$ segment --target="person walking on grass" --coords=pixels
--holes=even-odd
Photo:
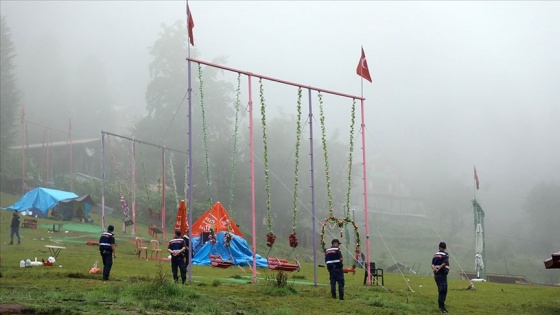
[[[10,241],[9,245],[13,245],[13,241],[14,233],[17,237],[19,246],[21,244],[21,240],[19,232],[20,221],[20,217],[17,211],[15,209],[13,212],[13,216],[11,221],[11,225]]]
[[[333,239],[331,243],[332,244],[331,248],[327,249],[325,253],[325,260],[327,268],[329,272],[330,277],[331,293],[333,299],[336,299],[336,284],[338,283],[339,300],[344,300],[344,289],[345,283],[343,269],[343,257],[341,252],[339,248],[340,244],[339,239]]]
[[[434,278],[438,288],[438,302],[439,308],[442,313],[448,313],[445,304],[448,288],[447,276],[449,272],[449,256],[446,250],[446,242],[439,242],[439,249],[433,257],[431,267],[434,274]]]
[[[179,269],[181,274],[182,284],[185,284],[186,280],[186,272],[185,259],[183,254],[186,250],[187,246],[184,239],[181,236],[181,231],[176,229],[175,233],[175,237],[169,241],[168,251],[171,255],[171,263],[173,278],[176,284],[178,282],[178,273],[177,269]]]
[[[108,281],[113,262],[113,258],[116,258],[115,244],[116,246],[115,238],[113,233],[114,229],[114,225],[109,225],[107,231],[102,234],[99,241],[99,247],[100,253],[102,257],[102,261],[104,266],[103,271],[103,282]]]

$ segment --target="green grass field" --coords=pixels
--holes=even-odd
[[[109,283],[102,283],[100,275],[91,275],[87,272],[100,257],[97,246],[86,246],[87,241],[97,241],[101,231],[99,227],[77,223],[64,223],[69,232],[48,233],[48,229],[54,221],[39,219],[39,229],[20,229],[23,245],[9,245],[9,224],[12,215],[10,211],[0,211],[0,252],[2,256],[0,271],[0,302],[4,308],[11,304],[21,304],[27,313],[46,314],[290,314],[438,314],[436,286],[432,277],[419,275],[385,274],[385,287],[377,286],[368,287],[362,285],[363,271],[359,270],[356,275],[346,274],[346,301],[331,300],[327,272],[324,268],[318,268],[318,286],[313,285],[313,264],[304,262],[301,271],[289,274],[287,285],[282,287],[275,285],[277,274],[266,269],[258,269],[258,283],[251,283],[251,270],[234,267],[226,269],[214,269],[210,267],[192,266],[192,282],[184,286],[172,283],[170,263],[137,259],[134,254],[135,246],[131,235],[122,235],[118,219],[110,218],[108,224],[116,225],[117,253]],[[454,314],[560,314],[560,287],[498,284],[494,283],[475,283],[476,290],[468,290],[469,282],[464,280],[451,279],[448,297],[448,310]],[[45,245],[65,246],[54,267],[37,267],[19,268],[20,259],[47,259],[50,254]],[[138,236],[149,241],[145,227],[138,227]]]

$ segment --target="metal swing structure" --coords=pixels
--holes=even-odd
[[[252,283],[257,282],[256,265],[256,251],[257,245],[256,236],[255,167],[253,109],[253,78],[275,82],[287,86],[291,86],[307,90],[308,98],[308,116],[310,135],[309,139],[310,161],[311,168],[310,173],[311,200],[310,200],[312,215],[313,237],[314,284],[318,285],[317,268],[318,264],[316,243],[316,208],[314,179],[315,177],[313,143],[314,143],[313,132],[313,103],[312,92],[317,92],[360,101],[361,125],[361,137],[363,180],[363,203],[365,220],[366,244],[366,260],[369,265],[370,249],[369,242],[368,203],[366,167],[365,114],[365,98],[361,97],[283,80],[233,68],[189,57],[187,59],[188,77],[188,126],[189,130],[188,137],[189,152],[188,177],[188,182],[189,188],[192,188],[192,165],[193,140],[192,127],[192,112],[193,100],[192,96],[193,92],[192,87],[192,64],[203,65],[234,73],[247,77],[247,89],[249,120],[249,147],[250,169],[251,193],[252,240],[253,261],[252,259],[253,268]],[[189,205],[193,202],[192,189],[189,189]],[[189,224],[192,225],[192,210],[189,213]],[[189,266],[189,281],[192,279],[190,265]],[[192,236],[190,229],[188,237]]]
[[[129,163],[128,178],[127,179],[132,187],[129,193],[125,194],[119,186],[120,200],[121,207],[123,210],[123,229],[126,233],[126,226],[132,226],[131,236],[137,235],[137,226],[136,222],[137,218],[136,191],[137,178],[136,161],[136,148],[137,144],[142,144],[157,148],[161,151],[161,169],[162,167],[161,177],[162,187],[165,187],[165,176],[166,170],[165,165],[166,155],[166,151],[180,153],[186,155],[189,153],[176,149],[170,148],[133,138],[105,131],[101,131],[101,221],[101,230],[106,230],[105,214],[106,202],[106,188],[107,178],[106,173],[107,169],[106,164],[106,141],[109,148],[115,173],[115,179],[120,187],[118,169],[118,165],[110,137],[112,137],[127,141],[131,144],[128,153]],[[161,229],[164,239],[167,240],[166,229],[166,219],[165,188],[162,188],[161,207]],[[132,208],[129,207],[126,198],[129,194]]]

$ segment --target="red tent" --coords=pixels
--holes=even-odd
[[[184,200],[181,200],[177,213],[176,220],[174,228],[174,230],[179,230],[181,231],[181,235],[185,235],[185,234],[188,230],[188,221],[186,208],[186,204]]]
[[[238,236],[243,237],[243,235],[220,202],[217,202],[209,209],[197,219],[195,223],[193,223],[192,232],[193,237],[196,236],[200,236],[202,232],[210,232],[210,229],[213,228],[216,234],[222,231],[228,231],[228,224],[229,226],[229,231]]]

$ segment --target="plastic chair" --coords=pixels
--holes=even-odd
[[[135,253],[137,258],[140,258],[143,251],[145,254],[145,258],[147,261],[147,246],[143,246],[143,242],[141,238],[140,237],[136,237],[136,253]]]
[[[155,251],[156,257],[157,260],[158,256],[158,252],[160,256],[161,259],[162,257],[162,249],[159,248],[159,241],[155,240],[151,240],[151,257],[152,259]]]

